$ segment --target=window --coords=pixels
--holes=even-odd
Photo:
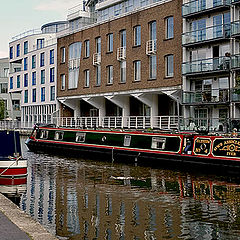
[[[114,66],[110,65],[108,66],[107,67],[107,83],[109,84],[113,84],[113,67]]]
[[[166,142],[166,138],[160,137],[152,137],[152,143],[151,148],[156,149],[161,149],[161,150],[165,149]]]
[[[43,67],[44,66],[45,54],[46,53],[41,53],[40,56],[40,67]]]
[[[45,100],[45,87],[42,87],[41,90],[41,102],[44,102]]]
[[[96,68],[96,85],[99,86],[101,85],[101,67],[99,64]]]
[[[10,77],[10,89],[13,89],[13,77]]]
[[[12,100],[12,104],[13,110],[20,110],[20,100]]]
[[[45,130],[41,130],[40,137],[40,139],[47,139],[48,137],[48,135],[49,131]]]
[[[134,81],[140,81],[141,79],[141,61],[139,60],[135,61],[134,62]]]
[[[69,65],[68,88],[71,89],[77,88],[78,87],[79,69],[79,65],[71,67],[69,63]],[[82,46],[81,42],[75,42],[69,46],[69,61],[71,61],[75,59],[77,59],[77,60],[73,62],[77,62],[80,58],[81,54],[81,46]]]
[[[50,101],[54,101],[55,99],[55,86],[51,86],[50,91]]]
[[[45,84],[45,70],[41,70],[41,84]]]
[[[51,50],[50,51],[50,64],[54,64],[54,49],[53,49]]]
[[[55,74],[55,69],[54,68],[50,68],[50,82],[54,82]]]
[[[28,103],[28,90],[25,90],[24,93],[24,103]]]
[[[82,133],[78,132],[80,133],[76,133],[76,142],[85,142],[85,139],[86,133]]]
[[[32,102],[36,102],[36,89],[32,89]]]
[[[10,47],[9,54],[10,59],[13,59],[13,47]]]
[[[121,63],[120,61],[120,81],[121,83],[125,83],[126,81],[126,61],[122,61]]]
[[[60,76],[61,82],[61,90],[65,90],[66,83],[65,78],[65,74],[61,74]]]
[[[36,72],[32,72],[32,84],[33,86],[36,85]]]
[[[56,130],[54,139],[57,140],[63,140],[64,132],[60,131],[57,131]]]
[[[174,28],[173,21],[173,17],[171,16],[172,17],[167,17],[165,20],[166,35],[166,39],[170,39],[174,37]]]
[[[17,75],[17,88],[20,88],[20,75]]]
[[[17,44],[16,53],[16,57],[19,57],[20,55],[20,44]]]
[[[101,37],[97,37],[95,40],[96,44],[96,53],[101,53]]]
[[[65,63],[66,54],[65,53],[65,47],[63,47],[60,49],[61,63]]]
[[[0,93],[7,93],[8,83],[0,83]]]
[[[156,21],[153,21],[149,23],[149,28],[150,40],[156,40]]]
[[[8,77],[9,73],[9,68],[4,68],[4,77]]]
[[[26,58],[28,57],[24,58],[24,70],[28,70],[28,58]]]
[[[131,140],[131,136],[129,135],[125,135],[124,138],[124,144],[122,145],[126,146],[130,146]]]
[[[40,49],[44,47],[44,39],[37,39],[37,49]]]
[[[156,55],[152,55],[150,56],[149,57],[149,78],[152,79],[156,79],[156,73],[157,69],[156,60]]]
[[[84,46],[85,56],[86,58],[90,56],[90,44],[89,40],[87,40],[84,42]]]
[[[113,52],[113,33],[111,33],[107,35],[107,52]]]
[[[24,44],[24,54],[27,54],[28,52],[28,41],[25,41]]]
[[[126,30],[121,30],[120,33],[120,46],[122,47],[126,47]]]
[[[90,78],[89,71],[88,69],[84,71],[85,81],[85,87],[89,87],[90,82]]]
[[[165,56],[165,71],[166,77],[173,77],[173,55],[169,55]]]
[[[134,29],[134,46],[140,46],[141,44],[141,26],[135,26]]]
[[[32,58],[32,69],[35,69],[36,67],[36,55],[33,55]]]
[[[28,87],[28,74],[26,74],[28,73],[24,74],[24,87]]]

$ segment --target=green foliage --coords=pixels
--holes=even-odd
[[[5,102],[2,100],[0,100],[0,120],[4,119],[5,117],[5,110],[6,112],[5,106]]]
[[[239,94],[240,94],[240,75],[236,76],[236,88],[234,92],[234,93]]]

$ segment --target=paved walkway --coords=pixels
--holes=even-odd
[[[26,233],[21,230],[14,224],[1,212],[0,213],[0,226],[1,240],[30,240],[30,239]]]
[[[10,200],[1,194],[0,195],[0,232],[1,234],[0,239],[3,240],[57,240],[57,238],[50,233],[38,222],[32,218],[22,210]]]

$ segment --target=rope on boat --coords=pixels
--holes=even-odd
[[[113,156],[114,152],[113,154],[114,147],[112,147],[112,164],[114,161],[114,154]]]
[[[12,166],[21,158],[19,157],[15,158],[16,160],[7,167],[4,171],[0,173],[0,177],[1,176]],[[13,157],[9,157],[9,159],[13,159]]]

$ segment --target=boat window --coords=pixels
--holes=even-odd
[[[150,146],[154,149],[165,149],[166,142],[166,138],[160,137],[152,137],[152,146]]]
[[[41,130],[40,139],[47,139],[48,137],[48,131],[46,130]]]
[[[76,133],[76,142],[85,142],[85,139],[86,133]]]
[[[63,140],[64,132],[60,131],[62,132],[58,131],[57,131],[56,130],[54,139],[57,140]]]
[[[124,140],[124,146],[130,146],[131,140],[131,136],[127,135],[125,135]]]

